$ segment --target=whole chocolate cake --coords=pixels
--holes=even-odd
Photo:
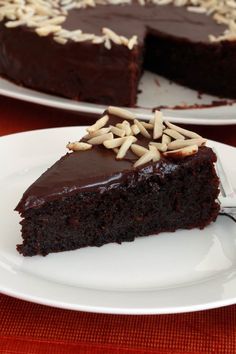
[[[128,106],[134,106],[136,102],[138,83],[142,72],[145,68],[180,83],[200,91],[231,98],[236,98],[236,29],[234,1],[220,0],[154,0],[121,0],[117,1],[113,0],[2,0],[0,4],[0,74],[19,84],[35,89],[81,101]]]
[[[17,246],[18,251],[25,256],[46,255],[51,252],[71,250],[87,246],[99,246],[112,242],[133,241],[135,237],[180,229],[203,228],[216,219],[220,208],[217,199],[219,191],[219,181],[214,168],[216,157],[211,148],[205,146],[206,140],[197,134],[179,127],[163,120],[162,114],[156,110],[153,118],[149,123],[140,121],[129,111],[110,106],[102,118],[89,128],[81,141],[68,143],[67,147],[72,151],[64,156],[58,161],[27,189],[16,209],[22,216],[22,230],[23,244]]]

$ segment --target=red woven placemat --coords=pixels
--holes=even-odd
[[[198,312],[173,315],[161,315],[133,316],[96,314],[58,309],[18,300],[4,295],[0,295],[0,353],[44,353],[53,353],[57,354],[66,353],[92,353],[96,354],[105,353],[135,353],[139,354],[160,353],[218,353],[236,353],[236,305],[223,308]]]

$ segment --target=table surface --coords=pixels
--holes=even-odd
[[[0,353],[96,353],[139,353],[143,354],[158,353],[236,353],[236,306],[230,306],[223,308],[184,314],[171,315],[131,316],[96,314],[57,309],[27,302],[9,297],[5,295],[0,295]],[[89,125],[96,120],[96,116],[82,114],[54,109],[6,98],[0,96],[0,135],[10,134],[30,130],[63,126]],[[231,145],[236,147],[236,125],[228,126],[196,126],[187,127],[210,139]]]

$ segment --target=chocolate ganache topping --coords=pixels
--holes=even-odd
[[[104,6],[98,5],[94,8],[86,8],[82,11],[74,10],[70,11],[64,26],[67,30],[74,30],[80,26],[83,32],[90,33],[97,35],[101,35],[101,30],[105,25],[116,33],[129,38],[135,34],[138,38],[138,42],[142,44],[146,34],[155,32],[170,36],[184,38],[196,42],[209,43],[208,34],[219,36],[227,26],[217,24],[211,17],[196,13],[187,11],[186,8],[178,7],[172,5],[158,6],[154,4],[149,4],[143,7],[136,3],[117,6],[110,5]]]
[[[124,120],[121,116],[125,111],[121,109],[121,114],[117,115],[111,114],[109,110],[103,115],[108,117],[108,122],[102,127],[98,127],[98,129],[92,133],[87,134],[80,142],[71,143],[67,144],[69,148],[73,147],[74,151],[65,155],[43,174],[36,182],[32,184],[24,194],[22,199],[16,208],[21,213],[30,208],[37,208],[42,206],[46,202],[70,196],[74,193],[83,192],[97,192],[102,193],[107,190],[120,187],[125,183],[130,186],[134,186],[140,181],[156,174],[161,179],[165,178],[168,174],[172,173],[180,168],[188,167],[193,160],[199,160],[210,159],[215,162],[215,155],[210,149],[205,146],[206,139],[199,137],[196,133],[185,130],[167,122],[156,127],[153,120],[148,123],[144,121],[145,130],[149,132],[150,138],[144,136],[145,131],[141,132],[134,129],[132,122],[129,123],[132,131],[136,131],[137,135],[123,136],[123,142],[116,149],[108,148],[110,140],[114,146],[120,137],[113,135],[112,139],[106,140],[99,144],[90,144],[91,138],[91,134],[100,139],[103,134],[98,135],[101,130],[108,127],[114,131],[111,127],[120,127]],[[130,136],[134,137],[134,141],[127,150],[123,158],[117,159],[118,154]],[[155,129],[161,127],[161,136],[155,140],[151,135],[155,133]],[[87,150],[80,149],[80,143],[88,145]],[[136,163],[144,158],[143,162],[135,167]],[[145,151],[140,153],[139,149],[136,149],[137,146]],[[182,148],[174,149],[175,146],[183,146]],[[150,158],[145,163],[145,156]],[[181,133],[185,134],[184,138]],[[153,146],[157,146],[154,150]]]
[[[95,44],[103,43],[107,49],[111,49],[111,43],[127,46],[131,50],[138,42],[138,38],[141,43],[146,27],[156,31],[185,38],[188,32],[193,33],[193,40],[206,39],[211,42],[225,40],[235,40],[236,34],[236,15],[233,1],[225,0],[165,0],[121,0],[117,1],[109,0],[34,0],[2,0],[0,6],[0,19],[4,20],[6,28],[13,28],[21,26],[25,26],[35,31],[41,37],[52,35],[55,41],[61,44],[65,44],[70,40],[77,42],[90,41]],[[187,26],[179,26],[180,22]]]

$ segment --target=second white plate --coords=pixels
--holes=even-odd
[[[137,105],[139,108],[132,109],[141,119],[150,119],[152,109],[159,106],[173,106],[183,104],[191,105],[196,104],[202,105],[209,104],[215,100],[220,100],[216,97],[205,95],[199,96],[198,92],[170,82],[162,77],[149,72],[145,72],[141,80],[139,87],[141,91],[138,97]],[[107,107],[103,105],[92,104],[83,102],[78,102],[68,99],[47,94],[19,86],[7,80],[0,78],[0,94],[10,97],[30,102],[62,109],[95,114],[102,114]],[[162,109],[170,121],[178,123],[210,125],[228,125],[236,123],[236,104],[231,105],[224,105],[216,107],[192,109],[176,110]]]

